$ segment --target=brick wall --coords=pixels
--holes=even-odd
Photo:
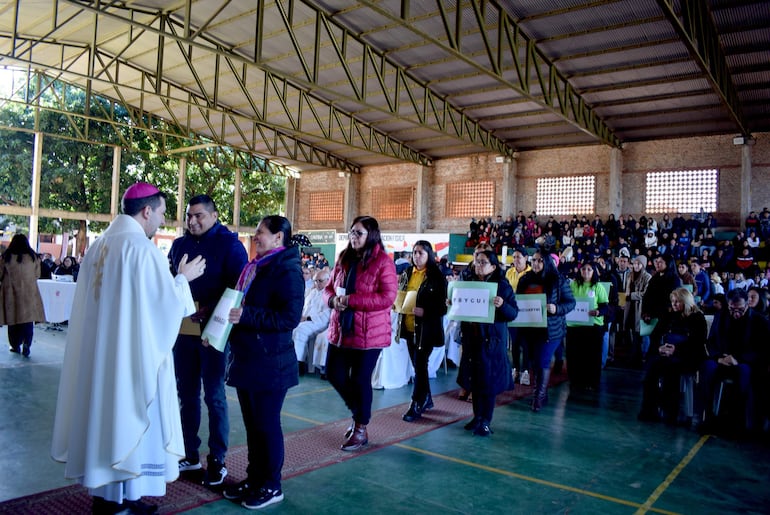
[[[643,214],[646,173],[659,170],[717,168],[720,172],[718,210],[716,217],[720,225],[731,226],[740,223],[741,146],[732,145],[732,136],[716,136],[633,143],[625,144],[622,153],[622,213]],[[521,152],[516,160],[517,194],[515,209],[528,213],[536,209],[536,179],[549,176],[596,175],[596,204],[598,213],[605,219],[608,211],[610,147],[602,145]],[[445,215],[445,186],[450,183],[491,180],[495,183],[495,214],[501,214],[502,196],[503,163],[496,163],[495,154],[481,153],[436,161],[426,196],[429,203],[427,232],[465,233],[469,219],[448,219]],[[360,198],[358,214],[368,213],[371,208],[371,192],[374,188],[417,187],[419,165],[408,163],[364,167],[360,179]],[[307,229],[328,229],[345,230],[343,222],[308,223],[308,210],[301,200],[304,192],[344,188],[346,178],[340,178],[337,171],[303,172],[298,188],[296,227]],[[752,148],[752,173],[751,196],[752,208],[757,211],[770,204],[770,133],[755,135],[757,141]],[[384,231],[414,231],[416,219],[408,220],[379,220]]]

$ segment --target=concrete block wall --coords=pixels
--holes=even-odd
[[[622,212],[615,214],[632,214],[637,217],[644,212],[646,173],[653,171],[717,167],[720,171],[719,194],[717,220],[720,225],[737,227],[741,222],[741,173],[742,147],[733,145],[731,136],[687,138],[625,144],[622,151]],[[538,178],[551,176],[592,175],[596,177],[596,212],[605,219],[609,212],[609,177],[611,148],[603,145],[520,152],[516,160],[517,193],[515,207],[527,214],[536,209],[536,186]],[[465,233],[469,218],[446,218],[445,187],[451,183],[490,180],[495,183],[494,216],[511,214],[501,212],[502,202],[503,163],[497,163],[495,153],[478,153],[435,161],[425,197],[429,205],[426,227],[427,232]],[[416,187],[420,165],[408,163],[363,167],[359,182],[359,215],[371,211],[371,191],[376,188]],[[347,229],[342,222],[309,223],[308,203],[302,201],[303,194],[312,191],[343,189],[346,179],[338,177],[338,171],[304,172],[299,182],[295,226],[302,229]],[[759,211],[766,206],[770,207],[770,133],[755,134],[755,144],[751,147],[752,173],[750,193],[752,210]],[[382,231],[413,232],[417,220],[380,220]]]

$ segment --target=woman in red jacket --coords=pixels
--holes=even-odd
[[[388,347],[392,340],[391,318],[390,311],[396,297],[398,283],[394,262],[387,254],[383,245],[377,220],[369,216],[359,216],[354,220],[349,232],[349,244],[340,254],[324,294],[332,311],[328,334],[330,344],[327,361],[327,375],[330,382],[341,396],[352,413],[353,421],[347,431],[341,449],[347,451],[357,450],[368,443],[367,425],[371,417],[372,392],[371,377],[382,348]]]

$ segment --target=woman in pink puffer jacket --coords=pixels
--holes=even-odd
[[[346,433],[341,449],[347,451],[357,450],[368,443],[367,425],[371,417],[372,392],[371,376],[382,348],[388,347],[392,340],[391,318],[390,311],[396,297],[398,283],[394,262],[387,254],[383,245],[377,220],[368,216],[359,216],[354,220],[349,233],[349,244],[340,254],[333,271],[331,280],[323,293],[332,310],[328,335],[330,344],[327,362],[327,375],[330,382],[341,396],[352,413],[353,421]]]

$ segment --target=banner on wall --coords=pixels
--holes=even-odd
[[[448,255],[449,247],[449,233],[431,233],[427,234],[411,233],[382,233],[381,238],[388,254],[392,255],[398,252],[411,252],[415,243],[420,240],[425,240],[431,243],[434,249],[435,254],[440,258]],[[336,255],[346,248],[348,243],[348,233],[337,233],[336,238]]]

